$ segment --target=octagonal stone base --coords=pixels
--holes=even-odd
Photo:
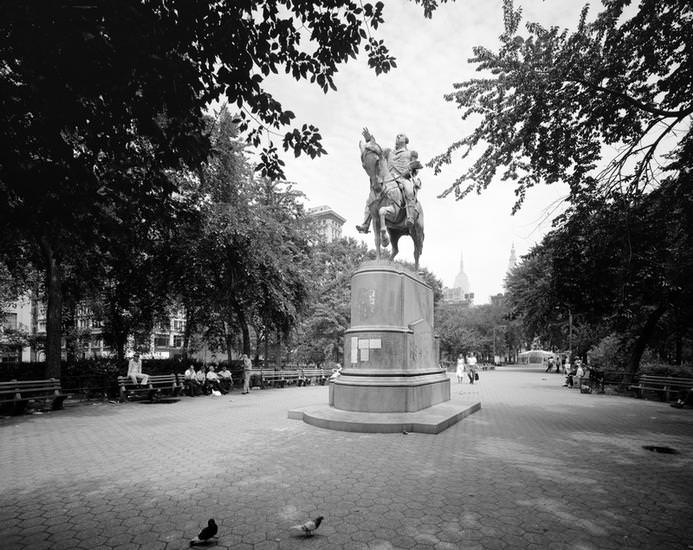
[[[370,412],[413,412],[427,408],[450,399],[450,379],[442,372],[409,376],[370,376],[342,375],[334,382],[330,384],[329,399],[330,406],[347,411]]]

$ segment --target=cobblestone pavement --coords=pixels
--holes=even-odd
[[[220,540],[213,548],[266,549],[430,549],[693,549],[693,410],[677,410],[663,403],[613,395],[587,395],[562,387],[562,377],[555,374],[496,370],[482,373],[478,385],[452,383],[453,399],[480,397],[483,409],[440,434],[360,434],[323,430],[286,417],[288,409],[327,402],[328,387],[253,390],[249,395],[185,398],[174,404],[127,403],[69,406],[63,411],[0,420],[0,547],[4,549],[183,549],[211,516],[220,525]],[[306,539],[289,527],[320,514],[326,519],[314,536]],[[677,455],[645,451],[645,444],[675,448]]]

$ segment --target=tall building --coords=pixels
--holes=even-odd
[[[515,248],[513,243],[511,248],[507,271],[509,272],[511,270],[517,265],[517,261]]]
[[[458,303],[465,302],[471,304],[474,298],[474,294],[470,292],[470,285],[468,277],[464,270],[464,263],[463,256],[461,253],[460,264],[460,268],[459,272],[455,278],[452,288],[443,288],[443,301],[453,303]]]
[[[342,235],[342,227],[347,220],[339,215],[330,207],[326,205],[314,207],[308,209],[306,214],[310,222],[313,226],[319,238],[327,242],[339,239]]]

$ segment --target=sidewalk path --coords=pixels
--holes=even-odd
[[[0,549],[183,549],[211,516],[221,526],[219,543],[209,548],[268,549],[556,549],[692,549],[693,545],[693,410],[677,410],[662,403],[619,396],[584,394],[563,387],[560,375],[500,369],[481,373],[478,385],[452,383],[453,399],[480,397],[483,409],[440,434],[361,434],[323,430],[286,417],[288,409],[327,402],[327,386],[256,390],[245,396],[182,398],[179,403],[151,405],[139,403],[81,405],[50,413],[0,420]],[[326,518],[313,538],[304,538],[288,528],[316,515]],[[643,449],[648,444],[676,449],[678,454],[662,454]]]

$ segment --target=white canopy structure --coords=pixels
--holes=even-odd
[[[549,357],[553,357],[558,358],[558,354],[549,351],[541,350],[530,350],[523,352],[519,353],[518,359],[518,363],[522,365],[541,364],[545,362]]]

